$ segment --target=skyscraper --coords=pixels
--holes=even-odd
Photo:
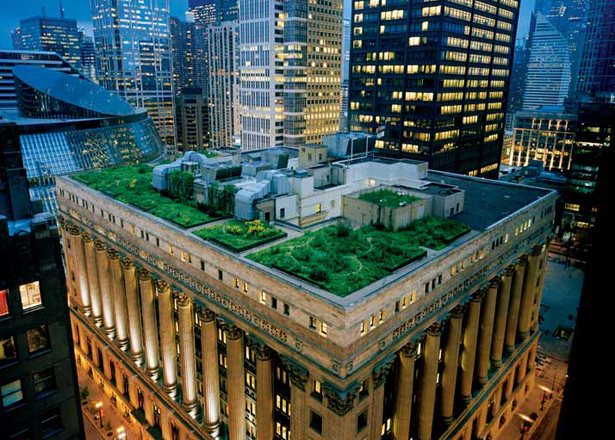
[[[570,86],[571,76],[570,48],[566,39],[541,12],[532,16],[529,41],[529,55],[527,66],[523,99],[523,110],[532,110],[544,107],[555,107],[559,110],[563,110],[565,100],[568,96]]]
[[[247,150],[273,147],[277,145],[298,146],[308,143],[321,143],[322,136],[336,132],[339,128],[339,120],[343,2],[339,0],[316,3],[303,0],[284,2],[278,0],[256,3],[247,0],[240,0],[239,14],[240,52],[240,71],[241,147]]]
[[[93,39],[91,36],[86,36],[82,30],[83,42],[81,52],[81,70],[84,75],[89,79],[97,83],[96,73],[95,50]]]
[[[348,100],[350,68],[350,49],[351,37],[350,33],[351,29],[350,20],[343,20],[342,41],[342,53],[341,76],[341,87],[340,110],[340,131],[344,132],[348,130]]]
[[[49,51],[56,52],[77,69],[81,69],[82,59],[82,34],[78,28],[76,20],[63,18],[37,17],[30,18],[21,20],[19,29],[14,32],[13,37],[14,50],[18,50]],[[14,43],[19,40],[22,42],[19,47]]]
[[[615,2],[608,0],[591,0],[588,13],[588,24],[583,47],[583,52],[579,74],[578,92],[594,95],[600,92],[615,92],[615,86],[615,50]]]
[[[173,77],[175,96],[179,95],[184,88],[190,88],[195,87],[195,76],[197,60],[196,54],[197,46],[195,39],[195,23],[192,21],[184,21],[176,17],[171,17],[170,21],[171,39],[171,44],[173,60]]]
[[[350,92],[350,130],[381,132],[381,138],[377,145],[382,154],[425,160],[435,169],[497,178],[503,138],[504,121],[519,7],[518,0],[433,2],[413,1],[395,3],[374,0],[353,2]]]
[[[112,0],[90,0],[93,22],[96,57],[96,69],[99,84],[109,90],[117,91],[120,96],[135,106],[147,109],[161,137],[170,151],[175,149],[174,110],[173,105],[171,38],[169,24],[169,0],[148,0],[144,1],[130,0],[119,2]]]
[[[204,96],[208,95],[209,51],[207,37],[207,29],[219,23],[220,0],[189,0],[189,13],[194,17],[195,69],[195,87],[199,87],[203,90]]]
[[[178,151],[203,150],[210,147],[210,134],[209,111],[207,98],[200,88],[184,88],[176,99],[175,105],[176,113],[177,138]]]

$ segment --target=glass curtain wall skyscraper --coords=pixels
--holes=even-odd
[[[432,168],[476,176],[497,177],[504,131],[504,121],[519,8],[517,0],[484,1],[464,0],[427,2],[415,0],[400,2],[371,0],[353,2],[350,93],[350,129],[382,134],[376,145],[384,155],[429,161]]]
[[[109,90],[113,90],[133,105],[147,109],[161,137],[169,150],[174,150],[175,144],[171,50],[169,16],[169,0],[90,0],[93,22],[98,83]]]

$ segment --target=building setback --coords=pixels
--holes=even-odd
[[[76,358],[117,397],[118,407],[156,438],[188,437],[243,439],[249,438],[304,439],[462,439],[495,437],[507,422],[515,420],[514,412],[534,384],[541,294],[556,193],[547,190],[432,171],[424,163],[363,159],[330,164],[319,163],[305,170],[266,171],[273,193],[251,204],[267,211],[277,228],[296,238],[303,235],[314,222],[336,223],[340,215],[365,224],[361,211],[380,216],[381,210],[359,196],[382,187],[416,196],[420,200],[395,212],[423,216],[435,212],[465,224],[472,230],[436,251],[430,249],[418,259],[345,296],[334,294],[303,277],[257,263],[240,250],[233,251],[92,189],[75,178],[58,177],[61,218],[68,267],[76,274],[69,290],[78,294],[79,304],[72,313]],[[194,184],[199,188],[225,165],[189,152],[185,159],[154,170],[154,184],[164,186],[166,170],[181,169],[203,174]],[[235,198],[235,214],[252,214],[236,205],[256,183],[248,178]],[[242,166],[249,177],[252,168],[266,166],[251,156]],[[279,164],[278,156],[262,153],[261,158]],[[285,243],[285,237],[258,249]],[[313,148],[313,153],[326,155],[326,149]],[[325,185],[325,174],[338,180]],[[116,385],[110,383],[112,364]],[[237,168],[235,157],[228,165]]]
[[[406,2],[357,1],[353,3],[350,93],[350,131],[384,132],[378,146],[383,154],[428,161],[433,169],[497,178],[504,131],[504,123],[519,5],[517,0],[485,1],[462,0],[451,2],[427,2],[414,0]]]
[[[41,206],[30,202],[26,175],[21,159],[18,129],[14,123],[0,120],[0,251],[4,257],[0,266],[0,424],[3,438],[13,438],[75,440],[84,438],[84,433],[75,361],[71,348],[71,326],[58,229],[54,216],[49,213],[39,213]]]

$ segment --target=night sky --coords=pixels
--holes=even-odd
[[[12,49],[10,31],[19,25],[19,20],[41,14],[41,7],[45,6],[47,16],[59,16],[59,0],[0,0],[0,49]],[[80,26],[84,26],[87,33],[91,33],[91,16],[89,6],[89,0],[62,0],[66,14],[66,18],[73,18],[78,20]],[[530,13],[536,0],[521,0],[521,14],[519,24],[518,38],[528,33]],[[172,15],[182,17],[187,8],[188,0],[170,0]],[[345,0],[345,16],[350,17],[351,0]]]

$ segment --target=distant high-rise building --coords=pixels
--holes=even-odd
[[[207,98],[200,88],[183,88],[176,101],[177,144],[179,151],[197,150],[201,150],[209,148],[210,137],[209,128],[209,115]]]
[[[517,39],[514,49],[514,57],[512,71],[511,75],[505,126],[505,131],[512,131],[513,127],[515,113],[522,109],[525,80],[527,71],[528,49],[527,38]]]
[[[467,0],[453,2],[357,2],[353,4],[350,92],[350,131],[381,132],[377,146],[382,154],[427,161],[433,169],[497,178],[504,131],[504,121],[520,2],[513,0],[472,2]]]
[[[82,35],[80,30],[78,29],[76,20],[63,18],[37,17],[39,16],[21,20],[19,28],[13,33],[13,43],[15,51],[16,50],[51,51],[57,53],[77,69],[81,69],[82,57]]]
[[[615,2],[608,0],[590,0],[587,24],[577,90],[581,93],[595,95],[601,92],[615,92],[615,86],[615,43]]]
[[[238,71],[239,53],[238,49],[239,34],[237,21],[226,21],[217,26],[212,26],[207,29],[207,38],[210,50],[208,81],[209,117],[211,136],[211,148],[215,149],[233,146],[233,137],[240,134],[239,99],[239,76]]]
[[[47,212],[40,212],[40,205],[31,203],[28,192],[28,183],[21,155],[19,130],[16,124],[0,118],[0,253],[4,256],[0,268],[0,424],[4,439],[51,439],[76,440],[85,438],[75,360],[71,349],[77,335],[72,333],[67,300],[67,281],[64,275],[58,229],[55,216]],[[74,293],[71,288],[68,293],[70,299]]]
[[[194,35],[195,49],[194,53],[195,59],[195,87],[200,87],[203,92],[206,97],[208,93],[208,76],[209,51],[207,39],[207,31],[208,27],[216,25],[219,21],[219,14],[220,0],[189,0],[188,9],[194,20]]]
[[[351,37],[350,32],[351,28],[350,24],[350,20],[343,20],[342,39],[342,53],[341,76],[341,87],[340,110],[340,131],[344,132],[348,130],[348,91],[349,85],[350,53],[350,49]]]
[[[90,36],[83,35],[83,41],[81,53],[81,70],[84,75],[92,81],[97,82],[96,73],[96,66],[95,49],[94,45],[93,38]]]
[[[195,87],[195,73],[197,69],[196,44],[195,37],[195,22],[184,21],[176,17],[171,17],[170,21],[172,54],[173,58],[173,77],[175,96],[179,95],[182,89]]]
[[[570,50],[566,39],[541,12],[532,16],[529,41],[529,50],[523,98],[523,110],[532,110],[544,107],[552,107],[562,111],[565,101],[568,96],[571,78]]]
[[[115,91],[133,105],[147,109],[161,137],[169,150],[175,150],[175,140],[172,75],[171,39],[169,21],[169,0],[150,0],[146,2],[133,0],[118,2],[114,0],[90,0],[93,20],[97,78],[99,84],[109,90]]]
[[[279,0],[259,3],[262,7],[253,7],[254,3],[248,0],[240,0],[239,14],[240,38],[240,75],[241,145],[243,149],[249,150],[273,147],[277,145],[298,146],[308,143],[321,143],[322,137],[339,131],[340,82],[341,72],[342,19],[343,0],[334,0],[317,4],[303,0],[298,0],[283,2]]]

